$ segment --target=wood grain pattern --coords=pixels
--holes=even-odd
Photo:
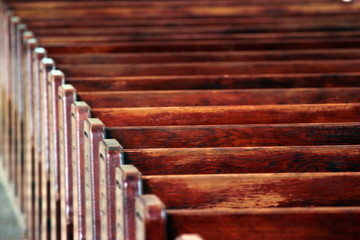
[[[71,106],[71,133],[72,155],[72,170],[73,187],[72,185],[75,201],[73,202],[74,208],[74,239],[81,239],[85,238],[86,232],[86,211],[85,206],[86,198],[85,200],[84,166],[85,161],[84,144],[84,122],[90,115],[89,110],[89,106],[83,102],[79,102],[75,101]],[[68,188],[71,188],[70,184]]]
[[[139,148],[164,148],[209,147],[230,147],[253,146],[263,146],[328,145],[359,144],[360,136],[357,130],[360,125],[357,123],[315,123],[299,124],[296,123],[292,124],[265,124],[243,125],[205,125],[177,126],[160,126],[144,127],[140,126],[132,127],[110,127],[105,129],[107,138],[114,138],[126,149],[130,148],[134,149]]]
[[[325,49],[344,48],[357,48],[359,43],[359,39],[350,37],[346,39],[309,39],[295,40],[291,39],[279,41],[275,40],[269,40],[263,41],[254,39],[240,42],[232,40],[216,41],[195,41],[191,40],[187,41],[171,41],[167,43],[153,41],[137,43],[89,43],[77,44],[79,43],[47,44],[43,44],[50,54],[69,53],[103,53],[142,52],[168,52],[191,51],[228,51],[253,50],[298,49],[317,49],[321,48]]]
[[[227,90],[197,90],[157,91],[132,91],[122,92],[118,91],[106,92],[78,92],[78,99],[87,102],[92,108],[117,107],[150,107],[173,106],[201,106],[224,105],[250,105],[273,104],[300,104],[323,103],[352,103],[360,102],[360,88],[330,88],[326,89],[320,88],[302,89],[296,88],[294,89],[281,89]]]
[[[250,124],[273,123],[293,123],[300,122],[304,123],[339,122],[353,122],[358,120],[360,113],[360,104],[312,104],[306,105],[299,104],[297,105],[266,105],[244,106],[222,106],[200,107],[169,107],[147,108],[116,108],[102,109],[92,108],[92,116],[100,119],[107,126],[150,126],[173,125],[198,125],[233,124]]]
[[[84,121],[84,153],[85,155],[83,172],[84,172],[85,203],[86,213],[86,239],[99,239],[101,236],[101,228],[100,203],[99,205],[100,197],[100,189],[99,168],[100,164],[99,147],[99,143],[104,139],[103,130],[104,126],[102,122],[98,119],[94,118],[89,118]]]
[[[257,239],[262,238],[278,240],[293,239],[339,239],[341,238],[354,240],[359,238],[358,228],[359,222],[359,207],[345,207],[341,208],[333,207],[315,207],[313,208],[286,208],[274,209],[232,210],[171,210],[167,211],[167,217],[168,237],[171,239],[177,235],[191,231],[200,234],[206,239]],[[209,229],[222,229],[222,231],[209,231]],[[257,231],[252,230],[256,227]]]
[[[338,87],[359,87],[360,74],[354,73],[317,74],[290,74],[250,75],[205,75],[185,76],[156,76],[122,77],[71,77],[67,78],[67,82],[75,86],[78,91],[108,91],[155,90],[165,90],[188,89],[235,89],[239,88],[248,89],[255,88],[259,89],[270,88],[294,88]]]
[[[156,176],[143,176],[143,194],[149,193],[157,195],[164,203],[167,209],[174,209],[191,208],[202,209],[213,208],[220,209],[278,207],[330,206],[359,206],[360,200],[356,188],[357,183],[360,173],[291,173],[247,174],[225,174],[203,175],[178,175]]]
[[[211,52],[186,52],[152,53],[126,53],[118,54],[114,53],[106,54],[83,54],[79,55],[73,54],[55,54],[51,55],[52,59],[58,64],[62,65],[67,64],[123,64],[140,63],[191,62],[218,62],[225,61],[229,62],[242,61],[274,61],[305,60],[328,59],[357,59],[360,55],[360,50],[356,48],[354,49],[335,49],[295,50],[281,51],[277,50],[273,51],[257,51]],[[78,39],[83,41],[88,38],[83,37]],[[98,38],[92,37],[91,39],[96,39]],[[160,38],[163,39],[165,35]]]
[[[57,101],[58,109],[58,121],[59,163],[58,172],[59,176],[60,192],[60,224],[62,239],[66,239],[66,237],[70,239],[74,237],[74,232],[72,232],[75,221],[78,222],[78,213],[77,209],[74,209],[74,204],[77,200],[77,194],[76,197],[73,191],[76,185],[73,178],[73,169],[72,148],[72,116],[71,107],[76,98],[73,86],[67,84],[63,84],[58,89]],[[78,162],[75,159],[74,162]]]
[[[136,149],[124,149],[125,164],[132,164],[136,166],[142,174],[148,175],[185,174],[192,174],[241,173],[260,173],[283,172],[350,172],[359,170],[359,146],[355,145],[335,145],[331,146],[306,146],[266,147],[213,148],[200,148]]]

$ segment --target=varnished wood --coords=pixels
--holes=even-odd
[[[171,174],[197,174],[236,173],[261,173],[284,172],[350,172],[359,170],[358,163],[359,146],[355,145],[334,145],[330,146],[300,146],[236,147],[206,148],[175,148],[141,149],[124,149],[124,163],[135,165],[143,175],[152,174],[164,175]]]
[[[126,149],[153,148],[181,148],[204,147],[224,147],[259,146],[295,146],[318,145],[332,145],[355,144],[360,143],[360,135],[358,131],[360,124],[356,123],[294,123],[290,124],[271,124],[237,125],[220,125],[160,126],[142,127],[144,126],[126,127],[109,127],[105,128],[105,133],[107,138],[114,138]]]
[[[239,238],[246,239],[255,239],[262,238],[278,240],[287,239],[335,239],[343,238],[346,239],[358,239],[359,211],[359,207],[344,207],[340,208],[334,207],[315,207],[311,208],[286,208],[274,209],[232,210],[171,210],[167,211],[167,223],[169,238],[174,238],[176,235],[190,231],[199,233],[206,239],[217,239],[221,238],[228,239],[235,239]],[[222,231],[208,231],[214,229],[222,229]],[[252,231],[255,227],[258,231]],[[145,238],[149,240],[152,238]]]
[[[70,83],[80,91],[110,91],[115,90],[119,91],[144,90],[165,90],[188,89],[233,89],[242,88],[246,89],[257,88],[289,88],[296,87],[300,88],[317,87],[355,87],[359,86],[360,75],[356,73],[347,73],[325,74],[318,73],[316,74],[290,74],[250,75],[210,75],[206,76],[202,75],[190,76],[150,76],[128,77],[73,77],[67,78],[67,82]]]
[[[355,103],[360,102],[360,88],[332,88],[324,89],[320,88],[298,89],[266,89],[261,90],[257,89],[251,90],[215,90],[159,91],[132,91],[122,92],[118,91],[106,92],[78,92],[78,99],[86,102],[93,108],[116,107],[149,107],[182,106],[192,106],[233,105],[250,105],[273,104],[295,104],[328,103]]]
[[[250,124],[273,123],[291,123],[300,122],[304,123],[337,122],[353,122],[359,119],[358,114],[360,114],[358,110],[359,104],[299,104],[295,105],[270,105],[242,106],[182,107],[135,108],[116,108],[102,109],[92,108],[92,116],[100,119],[107,126],[150,126],[173,125],[202,125],[225,124]]]
[[[229,62],[238,61],[271,61],[304,60],[327,59],[358,59],[360,54],[360,50],[356,48],[354,49],[334,49],[306,50],[270,51],[245,51],[223,52],[186,52],[152,53],[127,53],[117,54],[113,53],[107,54],[83,54],[79,55],[73,54],[52,54],[52,57],[56,63],[61,65],[68,64],[85,64],[122,63],[126,64],[135,63],[176,62],[200,62],[225,61]]]

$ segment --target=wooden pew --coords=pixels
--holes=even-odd
[[[326,50],[290,50],[285,52],[281,51],[266,51],[216,52],[211,53],[205,52],[197,52],[153,53],[140,54],[138,53],[110,54],[83,54],[79,55],[71,54],[54,54],[51,56],[57,64],[62,65],[67,64],[115,64],[113,63],[122,64],[168,62],[210,62],[214,61],[216,62],[259,61],[285,61],[294,60],[339,59],[358,59],[360,54],[360,49],[328,49]]]
[[[183,148],[179,149],[169,148],[141,149],[122,149],[115,139],[104,139],[100,144],[99,173],[100,209],[103,213],[107,208],[107,214],[101,214],[101,220],[102,228],[101,233],[104,238],[108,236],[114,237],[117,226],[115,223],[118,211],[124,212],[121,210],[115,210],[119,203],[123,203],[129,210],[128,214],[132,214],[131,210],[138,191],[136,190],[141,188],[137,185],[139,182],[135,176],[139,176],[140,172],[132,170],[133,168],[120,167],[120,174],[115,169],[123,163],[130,164],[134,164],[144,175],[191,174],[234,173],[287,172],[318,171],[356,171],[357,161],[356,145],[321,146],[257,147],[244,147],[236,148],[231,147],[213,148]],[[114,189],[118,186],[121,189],[129,189],[127,193],[121,192],[116,197]],[[104,233],[105,226],[110,226]],[[326,144],[318,142],[314,144]],[[337,165],[339,168],[332,168]],[[202,147],[200,143],[199,146],[192,147]]]
[[[36,19],[73,18],[80,18],[84,16],[91,16],[91,18],[96,18],[105,14],[107,18],[120,17],[144,18],[161,17],[171,18],[195,16],[209,17],[210,16],[240,16],[245,17],[259,15],[266,16],[283,15],[281,16],[316,14],[343,14],[344,12],[355,13],[359,11],[359,7],[356,3],[349,5],[342,3],[332,3],[317,5],[316,3],[303,5],[298,3],[294,3],[284,7],[278,6],[267,6],[261,7],[251,6],[243,6],[239,5],[235,6],[222,6],[219,10],[219,6],[196,6],[186,5],[175,10],[171,10],[166,7],[154,10],[144,7],[142,8],[138,6],[132,8],[116,7],[118,8],[111,7],[111,11],[105,11],[108,9],[49,9],[46,11],[41,12],[41,14],[33,15],[35,13],[30,9],[17,9],[15,13],[25,19],[31,18]],[[34,12],[39,13],[39,11]]]
[[[71,99],[70,103],[64,103],[64,99],[63,99],[61,104],[64,104],[68,106],[74,101],[74,93],[69,93],[69,95]],[[92,103],[92,104],[90,105],[95,106],[100,103],[101,105],[102,103],[106,104],[105,97],[102,101],[97,101]],[[88,110],[83,110],[82,112],[86,115],[81,119],[83,119],[87,118],[88,114]],[[109,103],[118,105],[116,104],[121,104],[121,102],[115,101],[110,101]],[[75,166],[72,166],[77,168],[79,165],[80,169],[82,165],[80,164],[77,166],[75,161]],[[100,98],[96,98],[99,100],[101,98],[101,93],[96,96]],[[74,116],[78,116],[78,113],[74,113],[73,111]],[[80,147],[76,147],[76,149],[79,149],[79,152],[81,152]],[[78,158],[81,153],[78,153],[79,154],[75,156]],[[69,192],[70,190],[71,189],[66,189],[66,192]],[[66,116],[65,112],[61,114],[64,116]],[[84,131],[80,130],[79,129],[79,133],[81,133]],[[68,175],[71,176],[71,172],[70,170]],[[73,136],[78,136],[78,134],[73,134]],[[63,143],[64,146],[68,144],[67,143]],[[73,179],[77,179],[76,175]],[[76,185],[74,188],[74,192],[76,191],[76,189],[75,191]],[[81,126],[81,123],[78,123],[79,126]],[[70,135],[68,134],[63,134],[68,136]],[[75,139],[74,139],[73,141],[79,141]],[[113,94],[115,96],[116,94],[117,93]],[[83,96],[81,93],[80,96]],[[89,97],[93,97],[91,96],[89,95]],[[181,96],[179,99],[181,100]],[[75,210],[77,209],[75,206]],[[218,98],[221,99],[221,97]],[[81,139],[80,142],[82,142]],[[70,157],[67,158],[70,159]],[[70,166],[70,164],[67,165]],[[76,172],[73,173],[76,174]],[[64,183],[63,186],[65,186]],[[84,214],[81,215],[84,216]],[[66,89],[69,90],[71,89]],[[131,95],[127,96],[128,97]],[[121,105],[124,106],[126,105]],[[68,126],[70,125],[69,123]],[[62,132],[61,130],[60,133]],[[68,131],[70,131],[69,129]],[[63,160],[62,162],[64,162]],[[71,181],[70,179],[69,181]],[[82,202],[81,200],[80,202]],[[104,97],[104,94],[103,95]],[[195,103],[196,105],[196,102]],[[96,105],[93,105],[94,104]]]
[[[235,74],[252,75],[260,71],[264,74],[272,74],[289,73],[293,72],[298,73],[330,73],[355,72],[360,61],[356,60],[330,60],[326,61],[320,60],[318,61],[295,61],[285,62],[279,61],[246,63],[242,62],[230,63],[223,62],[199,63],[164,63],[160,65],[154,64],[104,64],[74,65],[59,65],[59,67],[65,74],[73,77],[77,77],[81,76],[85,77],[94,76],[102,77],[121,76],[140,76],[183,75],[206,75]]]
[[[322,87],[326,88],[333,87],[355,87],[359,86],[360,75],[357,73],[345,73],[327,74],[316,73],[312,74],[288,74],[246,75],[211,75],[181,76],[147,76],[125,77],[68,77],[66,81],[80,91],[107,91],[116,90],[120,91],[143,90],[149,90],[204,89],[249,89],[254,88],[258,89],[269,88],[313,88]]]
[[[234,121],[229,123],[241,123],[251,123],[246,120],[240,118],[245,116],[251,118],[250,114],[244,112],[238,115],[231,115],[221,112],[221,109],[229,108],[229,110],[233,107],[218,107],[212,106],[211,108],[201,107],[183,107],[185,115],[175,113],[181,109],[181,107],[176,107],[158,108],[154,109],[150,108],[126,108],[118,109],[118,115],[113,108],[106,114],[106,118],[99,118],[107,121],[106,125],[120,125],[136,126],[147,125],[151,126],[168,125],[216,124],[220,124],[224,121]],[[93,208],[89,203],[96,203],[99,196],[99,176],[96,174],[99,170],[99,150],[97,146],[104,137],[103,132],[104,126],[102,122],[96,119],[87,119],[84,124],[84,129],[85,135],[84,154],[83,158],[84,164],[84,182],[92,182],[92,185],[87,185],[84,190],[85,198],[85,209],[87,209],[87,213],[85,217],[86,229],[96,226],[98,229],[92,229],[95,235],[100,233],[100,213],[99,204],[95,204]],[[297,120],[291,117],[292,114],[296,115],[296,109],[306,105],[300,105],[292,106],[290,116],[288,111],[282,111],[281,117],[285,118],[281,120],[277,118],[276,109],[285,107],[284,106],[273,105],[267,110],[271,109],[271,117],[262,120],[260,115],[255,113],[256,119],[252,119],[253,123],[260,123],[265,120],[266,124],[272,121],[276,123],[283,121],[287,122],[292,121],[296,122]],[[335,115],[328,112],[325,119],[319,119],[320,112],[316,111],[316,119],[309,113],[309,109],[306,109],[307,115],[301,114],[302,117],[301,122],[312,121],[324,122],[329,121]],[[187,114],[186,110],[197,110],[201,112],[203,119],[206,119],[206,123],[202,123],[201,119]],[[211,114],[207,115],[206,110],[217,114],[221,114],[222,118],[218,118]],[[261,110],[257,113],[265,114],[266,107],[260,106]],[[156,115],[146,115],[147,110],[156,112]],[[317,105],[320,108],[326,106],[325,108],[336,105],[328,104],[330,105]],[[251,110],[247,108],[243,108],[244,111],[255,110],[256,106],[252,106]],[[132,111],[137,114],[141,113],[141,115],[127,115]],[[90,209],[92,209],[92,216],[90,219],[88,215]],[[92,232],[86,231],[88,237],[92,237]],[[92,115],[96,115],[96,108],[92,110]],[[165,110],[167,114],[161,113],[160,109]],[[233,110],[237,108],[240,109],[240,106],[235,106]],[[313,109],[316,105],[309,105]],[[161,120],[161,116],[164,116],[164,121]],[[335,121],[344,121],[337,118]],[[352,118],[349,116],[345,122]],[[230,116],[224,120],[224,116]],[[171,116],[175,117],[172,122]],[[311,119],[306,120],[307,116]],[[75,149],[79,149],[78,145]],[[78,163],[79,166],[83,165]]]
[[[304,10],[307,11],[312,12],[312,10],[310,10],[307,8],[303,6],[300,6],[299,8]],[[53,131],[51,132],[54,132],[54,134],[53,138],[56,138],[56,136],[55,132]],[[53,110],[50,106],[49,104],[49,109],[50,111]],[[56,127],[56,123],[52,124],[53,126],[53,128],[53,130],[55,125]],[[334,5],[330,4],[330,5],[327,6],[335,6],[335,3]],[[71,98],[73,95],[70,94],[69,97]],[[52,94],[56,96],[56,93],[54,93]],[[334,76],[331,76],[331,78],[334,78]],[[51,99],[52,98],[49,98],[49,102]],[[50,139],[52,138],[49,134]],[[341,11],[343,10],[339,11],[339,14]],[[285,15],[287,14],[289,13],[285,13]],[[53,146],[56,146],[56,144],[54,143],[55,145]],[[186,6],[186,5],[187,4],[183,5]],[[344,13],[346,11],[342,12]],[[56,151],[56,149],[53,150]],[[56,114],[56,109],[55,112]],[[344,9],[345,9],[344,7],[343,11]],[[27,11],[26,9],[25,11]],[[336,11],[338,11],[337,9]],[[300,75],[299,77],[301,77]],[[330,77],[329,75],[328,77]],[[353,77],[352,79],[354,79]],[[48,130],[50,131],[52,130]],[[53,162],[52,160],[51,162]],[[64,12],[65,14],[65,11]],[[54,113],[53,114],[54,116]]]
[[[290,237],[294,239],[314,238],[319,239],[336,239],[341,238],[352,239],[356,239],[360,236],[357,231],[357,227],[359,223],[359,211],[358,207],[318,207],[306,208],[298,207],[255,209],[172,209],[166,210],[161,201],[155,195],[145,195],[137,199],[136,206],[137,211],[136,222],[136,228],[137,230],[136,239],[172,239],[179,234],[191,231],[201,234],[206,239],[217,239],[221,238],[228,239],[238,238],[251,239],[266,237],[266,239],[287,239]],[[253,231],[255,226],[258,231]],[[216,230],[221,228],[221,232]]]
[[[321,48],[325,49],[344,48],[354,48],[358,47],[359,39],[350,37],[345,39],[302,39],[298,40],[288,39],[278,42],[278,40],[254,40],[256,39],[240,41],[227,40],[221,41],[196,41],[192,40],[172,41],[167,43],[154,41],[144,42],[135,42],[127,43],[123,42],[119,43],[85,43],[81,44],[75,43],[64,43],[60,45],[52,44],[43,44],[42,46],[46,48],[49,54],[70,53],[114,53],[131,52],[135,51],[140,52],[159,52],[192,51],[230,51],[255,50],[296,49],[317,49]]]

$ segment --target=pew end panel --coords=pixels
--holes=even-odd
[[[136,240],[167,240],[166,233],[166,210],[164,205],[161,201],[156,195],[150,194],[146,194],[136,198],[135,208],[136,222]]]
[[[50,203],[51,235],[51,239],[56,239],[60,238],[61,230],[61,206],[60,200],[59,157],[59,139],[58,132],[59,134],[58,111],[58,88],[64,81],[64,76],[62,72],[58,70],[51,70],[48,75],[47,87],[48,93],[47,97],[48,105],[48,112],[49,140],[49,166],[50,188]]]
[[[100,156],[99,165],[100,191],[101,232],[101,237],[104,239],[116,239],[116,201],[115,203],[116,195],[116,168],[123,164],[124,160],[123,149],[121,145],[114,139],[105,139],[100,142],[99,149]]]
[[[36,47],[33,53],[32,70],[33,76],[33,94],[34,99],[33,106],[34,132],[34,182],[35,202],[35,206],[34,211],[35,215],[34,220],[34,239],[40,239],[41,233],[40,227],[41,225],[41,220],[40,215],[42,211],[42,207],[41,203],[42,197],[42,188],[41,151],[41,139],[42,133],[40,109],[41,108],[40,95],[41,90],[40,87],[40,63],[42,59],[46,56],[47,52],[44,48]]]
[[[72,161],[72,175],[73,183],[72,187],[75,201],[73,201],[74,219],[74,239],[78,240],[80,239],[84,239],[86,234],[86,228],[85,217],[86,213],[85,204],[86,199],[85,199],[84,164],[85,159],[84,148],[84,122],[90,115],[90,108],[85,102],[81,102],[75,101],[71,106],[71,127]]]
[[[57,217],[51,218],[51,212],[56,213],[51,208],[51,202],[54,202],[52,191],[54,190],[51,185],[51,180],[50,174],[51,170],[49,150],[49,117],[48,104],[49,106],[48,97],[48,79],[50,71],[55,68],[55,64],[53,60],[49,58],[45,57],[40,62],[39,69],[40,73],[39,77],[40,87],[40,106],[41,140],[40,138],[41,152],[40,159],[42,180],[41,181],[42,199],[41,204],[42,208],[41,215],[42,213],[41,230],[41,239],[46,240],[52,232],[56,232],[56,229],[51,229],[52,221],[56,221]]]
[[[115,179],[116,186],[115,198],[116,222],[116,233],[118,237],[125,239],[135,239],[136,228],[135,227],[135,218],[134,214],[135,210],[135,201],[136,197],[142,195],[142,187],[141,174],[138,170],[134,165],[125,165],[127,164],[116,167],[116,181]]]
[[[72,85],[67,84],[63,84],[58,87],[57,106],[58,104],[58,123],[59,163],[58,167],[59,181],[60,218],[61,232],[61,239],[67,239],[64,237],[71,235],[71,231],[73,228],[73,203],[77,198],[73,197],[73,181],[76,181],[73,179],[72,146],[71,123],[72,120],[71,107],[76,98],[76,91]]]
[[[95,118],[89,118],[84,121],[84,133],[83,131],[84,139],[84,149],[85,159],[84,168],[85,190],[85,195],[86,199],[85,203],[86,213],[86,239],[99,239],[101,232],[101,225],[100,206],[99,201],[100,197],[99,180],[99,144],[104,138],[105,134],[104,129],[104,125],[99,119]],[[88,229],[92,229],[91,231]]]
[[[28,236],[32,236],[33,225],[34,223],[34,219],[32,219],[34,206],[33,195],[34,197],[33,186],[35,177],[33,173],[34,165],[34,140],[34,124],[35,126],[34,117],[33,105],[34,107],[33,87],[34,83],[33,74],[32,62],[33,58],[33,52],[37,45],[37,41],[35,38],[31,38],[26,41],[26,67],[24,67],[25,72],[26,76],[24,78],[24,95],[25,103],[24,107],[25,121],[27,124],[24,125],[25,134],[24,132],[25,141],[24,150],[25,162],[24,169],[25,167],[24,174],[25,181],[24,183],[25,191],[24,193],[25,211],[26,220],[28,228]]]

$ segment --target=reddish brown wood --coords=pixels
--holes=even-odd
[[[355,49],[332,49],[298,50],[278,51],[280,50],[270,51],[244,51],[222,52],[185,52],[151,53],[126,53],[118,54],[114,53],[106,54],[83,54],[79,55],[73,54],[52,54],[52,57],[56,63],[61,65],[68,64],[115,64],[113,63],[122,64],[140,63],[173,62],[219,62],[224,61],[228,62],[243,61],[282,61],[297,60],[336,59],[359,59],[360,52],[356,47]],[[81,37],[81,41],[86,40]]]
[[[168,237],[171,239],[180,234],[191,231],[199,233],[206,239],[257,239],[261,238],[282,240],[283,239],[308,239],[312,238],[317,239],[337,239],[341,238],[348,239],[358,239],[359,211],[358,207],[316,207],[312,208],[289,208],[271,209],[235,210],[171,210],[167,211],[168,227]],[[222,229],[222,231],[209,231],[209,229]],[[255,227],[258,231],[252,231]],[[158,231],[162,231],[162,226]]]
[[[64,76],[62,72],[58,70],[51,70],[48,75],[47,87],[48,116],[48,135],[49,163],[50,199],[49,207],[50,209],[51,229],[50,233],[51,239],[56,239],[60,238],[61,230],[60,188],[59,165],[59,138],[58,134],[59,130],[58,118],[59,120],[58,111],[58,89],[60,85],[64,83]]]
[[[34,239],[40,239],[41,235],[40,227],[42,219],[41,218],[41,211],[42,211],[40,203],[42,199],[42,190],[41,167],[40,163],[41,157],[41,129],[40,102],[40,72],[39,68],[40,62],[46,55],[46,50],[43,48],[35,48],[33,56],[33,82],[34,80],[33,89],[34,103],[32,110],[33,110],[34,126],[34,177],[35,175],[34,182],[35,205],[34,212],[35,213],[34,220]]]
[[[72,119],[71,105],[73,104],[76,98],[75,95],[75,89],[70,85],[63,84],[58,89],[58,94],[56,95],[58,108],[58,125],[59,163],[58,167],[60,194],[59,198],[60,202],[60,219],[62,239],[70,239],[75,238],[74,227],[74,222],[78,223],[78,211],[74,212],[74,206],[73,202],[77,202],[78,197],[73,190],[77,188],[73,178],[73,167],[73,161],[77,164],[76,158],[73,160],[72,156],[73,152],[71,123]]]
[[[360,102],[360,88],[329,88],[325,89],[321,88],[301,89],[296,88],[292,89],[256,89],[246,90],[242,89],[236,90],[196,90],[156,91],[131,91],[123,92],[119,91],[107,92],[78,92],[78,99],[85,102],[94,108],[121,107],[155,107],[178,106],[193,106],[234,105],[250,105],[273,104],[301,104],[324,103],[355,103]]]
[[[316,123],[296,124],[266,124],[244,125],[215,125],[176,126],[162,126],[144,127],[140,126],[130,127],[109,127],[105,129],[107,138],[115,138],[125,149],[148,148],[164,148],[209,147],[229,147],[262,146],[290,146],[321,145],[329,145],[360,144],[360,136],[358,130],[360,127],[359,123]]]
[[[356,185],[360,174],[351,172],[349,173],[287,173],[265,174],[225,174],[203,175],[183,175],[151,176],[143,176],[143,194],[149,193],[156,194],[164,203],[167,209],[193,208],[200,209],[216,208],[227,209],[257,208],[272,207],[294,207],[317,206],[358,206],[360,202],[357,194]]]
[[[74,212],[74,239],[84,239],[87,231],[85,222],[87,213],[85,207],[85,190],[84,165],[85,161],[84,144],[84,122],[90,115],[89,111],[89,107],[86,103],[82,102],[75,102],[71,106],[71,129],[72,159],[72,169],[73,189],[74,197],[75,201],[73,202]],[[71,184],[67,187],[71,188]]]
[[[136,239],[156,239],[163,240],[167,239],[166,236],[166,229],[165,208],[161,200],[154,195],[144,195],[137,198],[136,201]]]
[[[84,172],[85,202],[86,214],[85,218],[86,224],[86,239],[100,239],[101,235],[101,228],[100,203],[100,194],[99,163],[100,159],[99,154],[99,144],[104,138],[104,126],[102,122],[98,119],[94,118],[89,118],[84,121],[84,152],[85,156],[84,161]]]
[[[205,75],[187,76],[149,76],[127,77],[81,77],[67,78],[67,82],[75,86],[78,91],[109,91],[154,90],[199,89],[236,89],[241,88],[248,89],[255,88],[259,89],[268,88],[283,88],[334,87],[358,87],[360,76],[358,73],[347,73],[325,74],[317,73],[319,74],[290,74],[250,75]]]
[[[353,122],[359,120],[360,104],[298,104],[296,105],[268,105],[246,106],[222,106],[200,107],[169,107],[147,108],[126,108],[92,109],[92,116],[100,119],[107,126],[150,126],[173,125],[208,125],[231,124],[251,124],[274,123],[292,123],[301,122],[305,123],[338,122]]]
[[[54,230],[51,227],[51,222],[57,220],[52,218],[51,214],[54,210],[51,207],[51,202],[56,201],[51,193],[55,189],[52,189],[50,177],[49,146],[49,122],[48,99],[48,78],[50,71],[54,69],[55,65],[54,61],[49,58],[44,58],[40,63],[40,79],[39,77],[40,85],[39,93],[40,95],[40,113],[41,135],[40,146],[41,144],[41,153],[40,158],[42,181],[41,192],[42,190],[41,207],[42,220],[41,223],[41,239],[45,240],[51,238],[50,233]]]
[[[116,179],[116,167],[120,166],[123,162],[123,156],[122,152],[123,150],[119,143],[114,139],[105,139],[99,143],[99,151],[100,155],[99,164],[100,203],[101,229],[101,237],[104,239],[116,239],[117,236],[116,221],[117,214],[115,210],[116,208],[116,186],[117,188]]]
[[[191,40],[187,41],[173,41],[165,43],[153,41],[137,43],[88,43],[80,44],[76,43],[50,44],[42,44],[49,52],[49,54],[70,53],[112,53],[141,52],[168,52],[191,51],[238,51],[243,50],[252,51],[257,50],[294,49],[317,49],[321,48],[325,49],[346,48],[357,48],[359,43],[359,38],[335,39],[318,39],[307,39],[296,40],[291,39],[279,41],[277,40],[253,40],[235,41],[228,40],[220,41],[195,41]]]
[[[34,106],[33,87],[34,82],[33,75],[33,69],[32,65],[33,53],[35,48],[37,44],[36,39],[32,38],[26,41],[26,66],[24,66],[26,69],[26,76],[24,76],[24,97],[25,101],[24,110],[25,118],[24,131],[25,129],[24,138],[24,169],[25,167],[24,176],[24,198],[26,221],[28,228],[28,236],[35,237],[31,234],[33,234],[33,225],[35,220],[33,218],[34,214],[35,204],[34,197],[35,195],[33,187],[34,181],[34,155],[35,151],[34,146],[34,127],[35,123],[33,107]],[[2,154],[5,151],[1,150]]]
[[[260,173],[283,172],[350,172],[359,170],[359,145],[333,145],[331,146],[292,146],[250,147],[203,148],[178,148],[142,149],[124,149],[124,160],[126,164],[132,164],[136,166],[143,175],[154,174],[152,175],[190,174],[243,173]]]

